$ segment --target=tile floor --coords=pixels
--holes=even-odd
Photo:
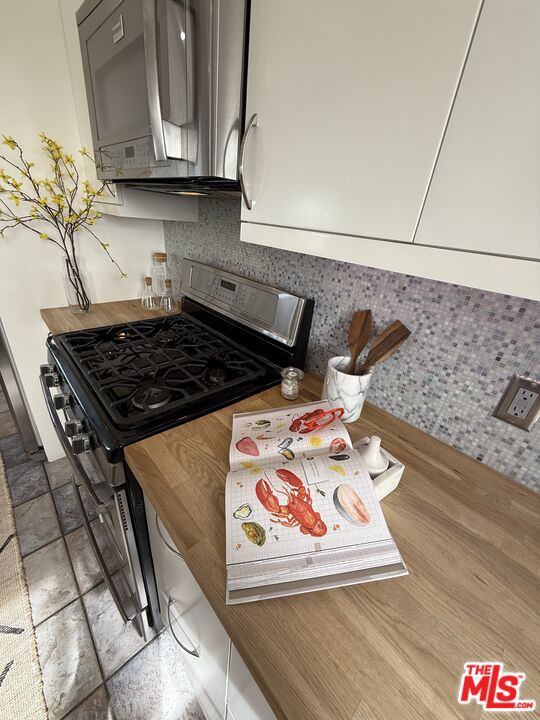
[[[0,390],[0,448],[5,464],[28,586],[50,720],[204,720],[174,644],[167,631],[145,643],[132,627],[123,624],[100,574],[99,568],[86,539],[82,517],[78,509],[70,482],[70,468],[66,459],[43,463],[28,457],[11,421]]]

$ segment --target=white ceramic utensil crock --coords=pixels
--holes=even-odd
[[[347,371],[350,361],[350,357],[344,356],[338,356],[329,359],[321,398],[329,400],[335,407],[344,407],[345,413],[341,419],[344,423],[353,422],[359,418],[371,379],[372,370],[364,375],[350,375]]]

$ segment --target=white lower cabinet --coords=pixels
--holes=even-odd
[[[181,598],[184,610],[196,604],[199,599],[204,596],[196,581],[183,560],[172,539],[159,519],[155,511],[146,498],[147,520],[155,572],[159,589],[168,597]],[[162,607],[162,613],[165,619],[167,609]]]
[[[207,720],[220,720],[225,717],[225,709],[229,648],[229,637],[208,602],[149,501],[145,498],[148,528],[163,621],[168,627],[180,653],[183,665],[194,687],[198,700]]]
[[[184,667],[193,685],[198,700],[207,720],[274,720],[275,716],[216,615],[149,501],[145,498],[147,521],[162,618],[169,629],[178,649]]]
[[[258,686],[232,643],[231,644],[227,691],[227,720],[275,720],[275,716]]]
[[[194,687],[198,700],[207,720],[216,720],[224,718],[229,648],[230,641],[226,632],[203,595],[193,606],[184,611],[182,599],[167,597],[160,591],[160,601],[165,615],[164,619],[179,649],[183,665]]]

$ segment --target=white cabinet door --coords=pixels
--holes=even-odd
[[[234,646],[231,644],[231,648],[227,694],[227,720],[275,720],[275,716],[261,691]]]
[[[229,637],[211,607],[191,572],[180,556],[174,542],[161,522],[150,502],[145,498],[146,514],[162,619],[169,629],[178,648],[184,667],[192,682],[199,702],[207,720],[220,720],[225,717],[225,699],[229,651]]]
[[[193,605],[204,595],[180,554],[173,541],[149,501],[145,498],[146,515],[157,586],[167,597],[182,598],[184,609]],[[167,608],[162,609],[162,616],[165,621]]]
[[[171,598],[167,599],[168,606],[167,623],[181,654],[182,662],[193,683],[198,700],[207,720],[221,720],[226,716],[225,699],[227,683],[227,674],[230,639],[205,597],[203,596],[194,604],[185,609],[182,599]],[[160,594],[161,603],[166,599]]]
[[[540,259],[540,2],[536,0],[486,0],[445,137],[415,241],[422,244]]]
[[[255,202],[252,210],[242,207],[242,221],[377,238],[411,241],[478,11],[479,0],[336,0],[252,0],[249,52],[246,119],[256,112],[259,122],[246,139],[244,173],[247,194]]]

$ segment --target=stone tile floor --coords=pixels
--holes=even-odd
[[[124,625],[101,577],[97,563],[87,542],[82,517],[76,505],[70,481],[70,466],[66,459],[43,463],[28,457],[13,425],[1,410],[4,398],[0,397],[0,448],[5,464],[28,586],[50,720],[203,720],[203,715],[182,665],[177,649],[167,631],[145,643],[131,626]]]

